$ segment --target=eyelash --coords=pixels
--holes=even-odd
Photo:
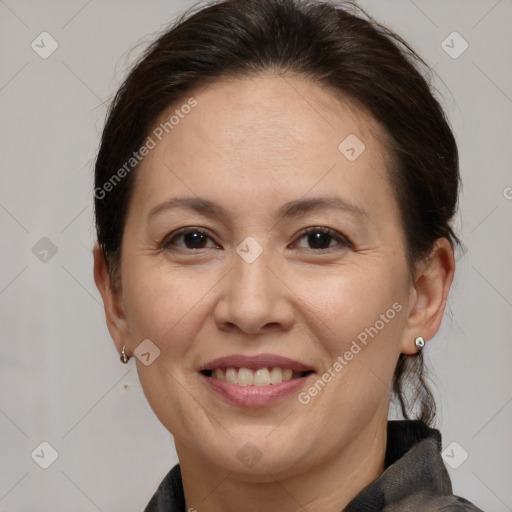
[[[160,246],[160,250],[166,250],[173,251],[178,250],[193,251],[207,249],[202,247],[196,249],[192,248],[172,247],[172,242],[179,238],[188,234],[197,233],[205,236],[211,240],[212,238],[207,232],[200,228],[189,227],[191,228],[184,228],[166,237]],[[340,248],[354,248],[353,244],[347,237],[332,229],[325,227],[318,226],[306,228],[299,233],[297,238],[300,239],[314,233],[320,233],[324,235],[327,235],[337,242],[343,247]],[[330,252],[337,249],[336,246],[325,248],[327,249],[315,248],[311,249],[312,251],[319,252]]]

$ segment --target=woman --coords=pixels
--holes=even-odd
[[[441,435],[431,427],[435,412],[433,398],[423,378],[422,347],[438,332],[454,272],[453,246],[457,241],[450,224],[456,209],[459,182],[457,146],[442,111],[413,62],[420,60],[403,41],[379,25],[331,4],[290,0],[234,0],[212,5],[182,18],[149,48],[113,99],[96,163],[95,202],[98,243],[95,248],[95,280],[103,298],[108,327],[124,363],[134,356],[143,390],[157,417],[173,435],[180,464],[169,472],[145,510],[150,511],[239,511],[481,510],[454,494],[440,455]],[[400,403],[405,421],[387,421],[392,396]]]

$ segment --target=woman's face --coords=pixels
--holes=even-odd
[[[122,243],[120,304],[125,320],[122,342],[130,355],[138,348],[137,369],[147,399],[164,426],[174,435],[178,452],[226,470],[259,476],[294,473],[300,460],[302,468],[323,462],[350,448],[356,439],[371,442],[386,420],[393,374],[398,356],[415,340],[406,323],[415,296],[406,261],[403,229],[386,168],[387,149],[380,128],[353,104],[336,99],[332,92],[303,79],[270,75],[221,81],[193,93],[197,105],[190,109],[175,105],[156,123],[165,122],[178,109],[179,121],[150,134],[156,144],[138,167]]]

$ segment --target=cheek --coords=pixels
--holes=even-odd
[[[134,349],[139,342],[147,338],[151,340],[161,349],[163,357],[172,354],[172,361],[177,362],[187,350],[191,349],[196,333],[200,326],[199,316],[204,315],[209,293],[215,290],[219,277],[208,271],[188,271],[177,269],[168,272],[152,261],[146,261],[142,258],[134,261],[127,258],[123,280],[125,308]]]
[[[130,276],[124,284],[126,310],[132,344],[132,353],[144,339],[150,339],[160,350],[158,357],[152,364],[146,366],[137,360],[137,372],[145,395],[155,414],[170,431],[179,431],[186,415],[193,416],[192,410],[196,405],[183,386],[186,379],[185,375],[191,371],[195,358],[190,355],[197,351],[194,341],[200,328],[200,320],[198,315],[205,315],[204,307],[205,295],[212,286],[211,279],[207,282],[200,279],[186,279],[176,271],[172,277],[159,272],[157,266],[152,268],[142,266],[137,269],[132,266]],[[179,422],[175,413],[179,410],[184,411]],[[126,265],[127,275],[130,267]],[[197,411],[198,417],[202,411]]]
[[[379,407],[387,407],[394,372],[399,353],[400,341],[406,318],[407,281],[405,273],[398,268],[387,271],[378,266],[367,265],[364,269],[349,268],[337,273],[338,277],[316,282],[314,287],[309,287],[302,298],[311,306],[310,325],[313,331],[316,346],[310,348],[318,353],[321,344],[324,355],[325,366],[318,377],[329,384],[313,384],[300,398],[300,404],[310,404],[312,411],[319,416],[326,416],[330,418],[324,425],[326,434],[337,435],[340,423],[349,415],[355,423],[365,424]]]
[[[324,354],[322,374],[318,376],[330,382],[318,396],[316,389],[306,390],[305,402],[311,399],[314,403],[313,410],[320,410],[327,406],[333,419],[325,429],[336,431],[339,421],[348,411],[362,422],[369,421],[369,416],[381,405],[385,408],[389,396],[394,372],[400,349],[400,342],[406,319],[407,275],[397,262],[395,265],[368,265],[342,269],[329,279],[317,280],[316,285],[309,287],[303,299],[313,306],[310,326],[314,326],[314,337],[317,345],[310,349],[318,352],[320,344]]]
[[[215,306],[215,299],[218,295],[225,269],[198,266],[182,268],[174,267],[167,262],[157,261],[146,256],[128,257],[124,263],[125,273],[123,277],[124,300],[133,351],[142,340],[149,339],[160,349],[159,363],[179,375],[194,371],[201,348],[199,340],[204,339],[201,333],[212,314]],[[139,373],[146,368],[140,367]]]
[[[310,311],[311,319],[319,329],[324,330],[330,346],[330,352],[344,350],[346,344],[359,337],[360,341],[364,342],[365,335],[371,338],[377,337],[396,338],[403,327],[406,295],[407,289],[405,275],[400,269],[374,265],[367,265],[337,269],[329,275],[324,274],[303,283],[300,298]]]

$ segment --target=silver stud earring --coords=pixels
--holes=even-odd
[[[424,339],[420,336],[415,339],[415,345],[418,351],[419,351],[424,347],[425,343]]]
[[[127,355],[125,350],[125,346],[123,346],[122,351],[120,357],[120,361],[124,364],[128,363],[129,359],[130,359],[128,355]]]

